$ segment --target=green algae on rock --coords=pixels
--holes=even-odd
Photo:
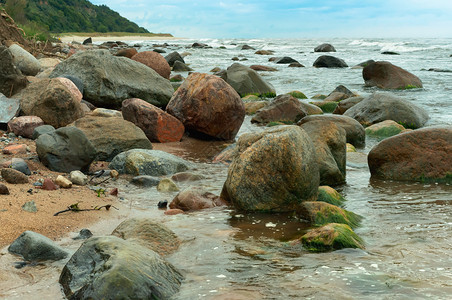
[[[317,201],[324,202],[337,206],[341,207],[343,206],[346,199],[341,195],[334,189],[328,186],[320,186],[319,189]]]
[[[334,205],[324,202],[303,202],[302,206],[303,208],[302,213],[302,217],[308,220],[314,225],[318,226],[322,226],[329,223],[335,223],[346,224],[353,228],[357,227],[362,219],[362,217],[352,212],[346,210]]]
[[[374,124],[370,126],[365,129],[366,133],[366,135],[376,137],[384,138],[396,135],[406,130],[405,127],[398,123],[392,120],[386,120],[379,123]]]
[[[320,252],[343,249],[344,248],[355,248],[364,249],[364,242],[348,225],[344,224],[331,223],[326,225],[319,228],[314,229],[310,231],[306,234],[301,237],[301,241],[303,245],[308,251],[315,252]]]

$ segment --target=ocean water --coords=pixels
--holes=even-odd
[[[244,214],[229,208],[217,208],[169,217],[156,208],[160,200],[171,201],[177,193],[161,194],[154,189],[140,189],[124,182],[119,183],[121,201],[141,216],[146,216],[166,225],[184,241],[179,251],[166,258],[186,276],[180,291],[173,299],[373,299],[450,299],[452,294],[452,186],[445,184],[431,184],[396,182],[371,179],[367,164],[367,154],[378,141],[368,138],[365,148],[347,158],[347,183],[337,188],[347,199],[346,209],[364,216],[361,226],[355,230],[366,242],[366,250],[347,249],[325,253],[310,253],[292,241],[304,234],[308,228],[304,223],[285,215]],[[276,87],[277,95],[298,89],[310,97],[319,94],[329,94],[337,85],[344,85],[361,96],[369,95],[377,89],[364,87],[361,69],[316,69],[311,66],[318,56],[326,54],[342,58],[350,67],[370,59],[388,61],[417,75],[423,82],[425,88],[392,92],[426,109],[431,116],[426,126],[452,126],[452,73],[427,71],[432,68],[452,71],[452,39],[276,39],[230,40],[210,39],[194,40],[185,39],[168,41],[167,53],[174,51],[192,53],[184,59],[195,71],[208,73],[214,67],[226,68],[232,64],[232,57],[246,58],[245,65],[260,64],[276,67],[278,72],[262,72],[261,75]],[[153,146],[195,162],[196,168],[193,172],[204,176],[204,180],[178,184],[181,189],[193,185],[201,186],[218,195],[227,176],[227,165],[211,163],[213,157],[225,147],[225,143],[188,140],[182,145],[175,143]],[[59,272],[64,262],[52,264],[52,268],[27,269],[11,280],[10,289],[0,292],[0,296],[6,299],[63,299],[57,281]],[[244,43],[260,50],[275,50],[274,56],[289,56],[299,61],[306,68],[293,68],[268,62],[269,56],[254,55],[255,50],[239,50]],[[337,53],[313,53],[314,47],[326,42],[333,44]],[[247,116],[239,133],[264,130],[252,124]],[[152,49],[165,41],[135,41],[143,46],[140,51]],[[194,49],[189,47],[194,41],[210,45],[212,49]],[[401,55],[382,55],[382,51],[395,51]],[[63,242],[66,247],[76,247]]]

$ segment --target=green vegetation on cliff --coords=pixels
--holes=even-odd
[[[54,33],[73,32],[120,32],[143,33],[149,33],[146,29],[128,20],[109,8],[105,5],[94,5],[86,0],[0,0],[0,2],[8,13],[16,22],[22,26],[40,28]]]

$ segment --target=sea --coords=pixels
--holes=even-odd
[[[137,215],[149,217],[173,230],[184,241],[179,250],[165,258],[185,275],[180,292],[172,298],[177,300],[194,299],[398,299],[452,299],[452,186],[448,184],[391,181],[372,179],[367,164],[367,154],[380,140],[367,138],[365,148],[347,157],[346,184],[335,188],[347,199],[345,208],[363,216],[361,226],[354,231],[365,241],[365,249],[345,249],[323,253],[310,253],[295,241],[309,229],[306,223],[287,215],[245,214],[230,208],[220,207],[174,216],[166,216],[156,205],[161,200],[171,201],[177,193],[158,193],[155,188],[142,189],[124,182],[120,189],[120,201],[135,211]],[[365,87],[361,69],[350,68],[367,60],[388,61],[416,75],[422,80],[424,87],[419,89],[384,91],[401,97],[427,110],[431,118],[425,126],[452,126],[452,39],[351,39],[334,38],[330,39],[180,39],[165,41],[134,41],[128,43],[141,45],[140,51],[162,49],[169,53],[174,51],[191,53],[183,59],[196,72],[209,73],[215,67],[225,69],[233,63],[232,58],[238,56],[242,65],[260,64],[277,68],[276,72],[260,72],[261,76],[275,87],[277,95],[299,89],[309,98],[317,94],[328,94],[341,84],[363,97],[380,90],[375,88]],[[199,141],[191,139],[182,144],[154,145],[154,149],[161,149],[182,157],[195,163],[196,167],[192,172],[203,176],[203,180],[187,183],[178,183],[181,189],[194,185],[200,186],[211,192],[219,194],[227,175],[228,165],[212,163],[212,158],[229,144],[224,142]],[[32,271],[34,282],[15,289],[13,293],[6,294],[6,299],[21,299],[50,296],[58,300],[57,270],[61,267],[56,265],[53,277],[42,270],[46,282],[40,282]],[[338,69],[314,68],[313,63],[319,56],[327,54],[343,59],[350,67]],[[305,68],[294,68],[269,62],[270,56],[289,56],[301,63]],[[250,117],[246,117],[238,136],[246,132],[261,131],[265,128],[251,124]],[[331,43],[337,52],[315,53],[314,48],[323,43]],[[273,50],[275,55],[255,55],[256,50]],[[208,44],[209,48],[198,49],[190,47],[195,42]],[[245,43],[255,50],[240,50]],[[49,279],[54,277],[56,282],[49,287]],[[395,52],[399,55],[385,55],[385,51]],[[63,242],[68,247],[77,248],[68,242]],[[186,78],[189,73],[180,73]]]

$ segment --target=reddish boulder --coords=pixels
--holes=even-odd
[[[372,63],[368,64],[363,70],[363,76],[366,86],[375,86],[379,88],[386,89],[398,89],[419,88],[423,87],[421,80],[417,76],[399,67],[394,65],[389,62],[383,61],[379,61]]]
[[[167,79],[169,79],[171,71],[171,69],[168,63],[164,57],[160,54],[156,52],[152,51],[144,51],[138,53],[131,58],[133,60],[142,63],[156,71],[158,74]]]
[[[43,120],[39,117],[35,116],[23,116],[13,119],[8,122],[8,130],[9,132],[13,132],[15,135],[20,136],[31,139],[33,135],[34,129],[44,124]]]
[[[124,57],[131,58],[139,52],[134,48],[123,48],[125,49],[120,49],[116,54],[116,56],[120,56]]]
[[[434,127],[420,129],[399,134],[385,139],[373,148],[368,155],[368,163],[372,177],[395,180],[406,181],[443,181],[452,180],[452,127]]]
[[[253,118],[251,119],[251,123],[266,124],[272,122],[281,122],[285,123],[292,124],[297,122],[303,118],[308,115],[308,114],[302,106],[301,102],[296,98],[288,94],[284,94],[277,97],[267,106],[257,111]]]
[[[213,207],[226,205],[225,201],[222,201],[220,197],[216,195],[206,191],[199,187],[189,187],[178,194],[168,206],[172,209],[180,209],[184,211],[190,211],[203,209],[208,208],[213,208]]]
[[[222,79],[216,76],[202,73],[192,73],[176,91],[167,106],[167,112],[179,119],[184,125],[187,131],[206,137],[225,140],[234,139],[243,122],[245,114],[244,104],[236,91]]]
[[[169,142],[176,142],[181,140],[185,130],[184,126],[181,121],[157,107],[143,100],[136,98],[131,98],[122,102],[122,113],[124,119],[133,123],[140,128],[141,128],[147,137],[152,142],[158,142],[162,143]]]
[[[83,96],[79,89],[72,80],[62,77],[57,77],[58,80],[65,85],[78,101],[81,102],[83,97]]]
[[[256,71],[277,71],[277,69],[272,67],[261,65],[251,65],[250,68]]]

